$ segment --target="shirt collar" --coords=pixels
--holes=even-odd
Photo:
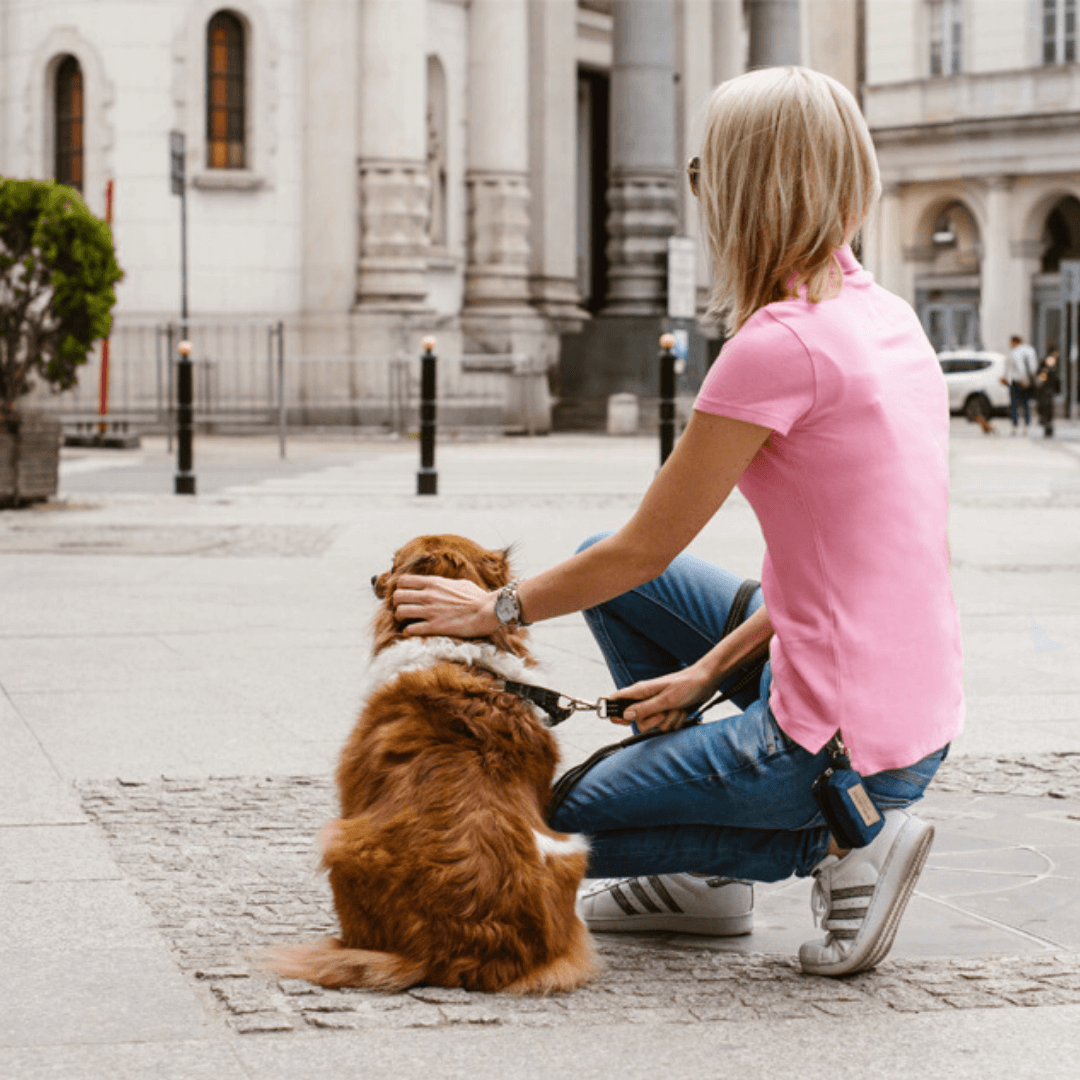
[[[849,274],[861,271],[862,267],[855,257],[848,243],[836,249],[836,256],[843,274]]]

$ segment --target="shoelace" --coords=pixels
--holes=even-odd
[[[634,877],[626,877],[615,879],[598,879],[593,887],[587,892],[583,894],[583,898],[588,897],[596,896],[617,886],[628,883],[637,879]]]

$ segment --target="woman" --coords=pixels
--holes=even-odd
[[[1041,364],[1035,378],[1035,388],[1038,415],[1046,438],[1053,438],[1054,404],[1055,397],[1060,391],[1059,351],[1056,347],[1051,349]]]
[[[807,972],[838,976],[871,967],[885,955],[929,849],[934,830],[904,809],[921,796],[963,723],[959,622],[950,584],[947,533],[948,394],[934,353],[909,305],[875,285],[848,247],[880,189],[872,142],[854,99],[839,83],[806,69],[773,67],[721,85],[711,99],[701,160],[690,163],[716,279],[712,307],[733,333],[704,382],[686,431],[630,521],[616,533],[589,541],[575,556],[499,595],[443,578],[405,578],[395,596],[396,612],[416,634],[485,635],[503,621],[537,621],[583,609],[639,729],[664,732],[613,754],[586,774],[552,815],[553,827],[590,835],[592,876],[604,879],[583,902],[587,922],[598,929],[635,929],[650,925],[725,933],[746,928],[730,898],[740,879],[770,881],[812,874],[826,938],[803,945],[800,961]],[[758,516],[767,546],[761,581],[740,627],[722,636],[740,580],[682,551],[725,501],[737,482]],[[848,851],[839,846],[819,813],[811,787],[831,762],[828,745],[839,732],[885,824],[871,844]],[[768,646],[770,660],[756,685],[734,696],[742,714],[717,722],[686,725],[695,710]]]

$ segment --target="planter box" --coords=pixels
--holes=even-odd
[[[9,426],[0,421],[0,506],[11,506],[29,502],[46,500],[57,492],[61,433],[59,419],[38,414],[28,414]]]

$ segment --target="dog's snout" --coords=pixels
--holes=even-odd
[[[377,587],[378,581],[378,575],[372,575],[370,579],[370,583],[374,591]]]

